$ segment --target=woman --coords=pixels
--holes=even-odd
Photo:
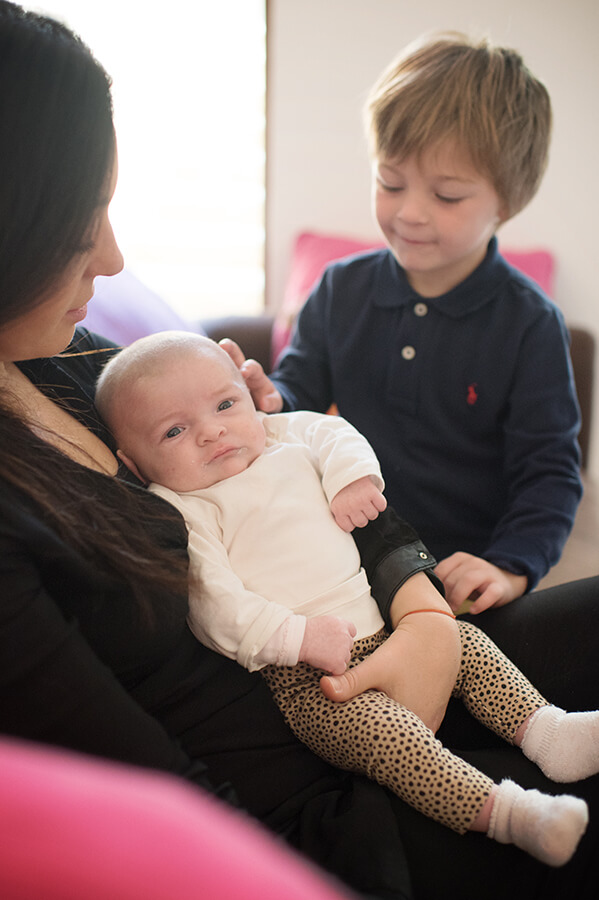
[[[261,679],[200,646],[186,626],[186,534],[177,513],[141,488],[117,463],[112,440],[92,405],[95,380],[101,366],[116,348],[76,327],[92,295],[94,276],[118,272],[123,263],[108,220],[108,205],[117,175],[108,77],[85,48],[64,27],[0,0],[0,364],[0,732],[169,772],[243,807],[357,890],[376,897],[437,896],[437,865],[444,862],[444,888],[460,879],[460,895],[474,897],[490,884],[513,890],[522,882],[550,897],[554,884],[577,885],[596,872],[586,843],[570,865],[556,873],[513,850],[468,838],[458,845],[376,785],[328,767],[293,739]],[[395,620],[398,608],[416,608],[434,587],[424,574],[433,564],[411,529],[388,514],[358,534],[363,561],[381,603]],[[391,661],[395,634],[364,669],[352,670],[353,690],[375,685],[393,693],[401,679]],[[531,784],[544,781],[531,766],[522,776],[520,754],[505,747],[470,754],[475,764]],[[440,653],[439,660],[417,674],[431,696],[432,718],[448,703],[448,667]],[[577,653],[551,660],[559,678],[569,673],[574,708],[586,681],[599,681]],[[569,651],[568,635],[575,635],[577,618],[569,608],[558,637]],[[599,810],[593,778],[573,789]],[[522,628],[525,644],[545,617],[532,615]],[[578,618],[590,617],[590,598],[581,595]],[[476,749],[477,733],[449,746]],[[504,646],[526,669],[528,649],[518,658],[508,638]],[[452,712],[444,724],[448,734],[457,718]],[[547,683],[529,668],[543,691]],[[406,865],[400,831],[410,859]]]

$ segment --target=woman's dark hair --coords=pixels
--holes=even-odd
[[[0,325],[21,315],[43,298],[81,248],[107,186],[113,162],[114,142],[110,78],[81,40],[56,20],[25,11],[14,4],[0,0]]]
[[[52,289],[59,285],[73,259],[85,248],[107,189],[114,160],[114,138],[109,77],[82,41],[65,26],[48,17],[29,12],[12,3],[0,0],[0,328],[44,301]],[[0,476],[30,497],[71,545],[100,559],[115,574],[126,579],[139,597],[150,584],[185,590],[185,567],[179,557],[150,535],[144,517],[154,506],[115,479],[105,478],[101,492],[92,487],[93,475],[36,435],[0,397]],[[161,515],[165,522],[175,520],[167,511]]]

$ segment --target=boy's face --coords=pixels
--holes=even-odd
[[[140,379],[127,390],[117,412],[115,429],[123,459],[147,483],[156,482],[178,492],[203,489],[243,471],[264,451],[265,431],[241,375],[234,372],[226,356],[222,361],[214,355],[208,358],[185,354],[175,362],[160,368],[157,373]]]
[[[490,181],[474,169],[467,156],[449,145],[444,145],[438,150],[402,160],[379,158],[375,163],[373,174],[373,207],[378,224],[393,254],[406,273],[409,283],[421,296],[432,297],[443,294],[463,281],[479,264],[485,256],[488,243],[502,219],[501,201]]]

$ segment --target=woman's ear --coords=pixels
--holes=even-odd
[[[116,455],[139,480],[141,482],[145,485],[148,484],[147,480],[141,473],[134,461],[129,457],[125,453],[118,448]]]

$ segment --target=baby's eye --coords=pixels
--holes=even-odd
[[[218,411],[222,411],[230,408],[234,405],[232,400],[225,400],[220,403],[219,404],[217,408]]]
[[[173,427],[167,431],[165,436],[167,439],[175,437],[181,433],[182,429],[178,426]]]
[[[437,199],[443,203],[450,204],[456,204],[462,201],[463,197],[450,197],[438,194],[437,195]]]

